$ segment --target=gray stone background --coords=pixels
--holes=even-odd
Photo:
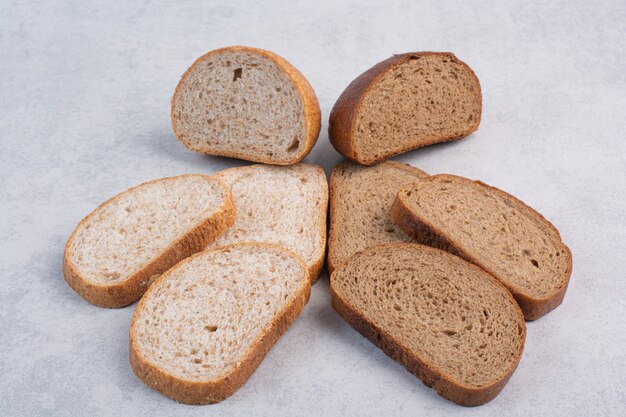
[[[252,415],[363,416],[401,415],[626,416],[626,189],[626,3],[622,1],[512,1],[486,2],[408,1],[389,3],[375,1],[245,2],[54,1],[40,2],[0,0],[0,415],[102,416]],[[236,43],[274,50],[303,72],[318,93],[323,115],[322,134],[306,161],[321,164],[328,173],[341,158],[328,143],[327,118],[334,101],[349,82],[367,68],[394,53],[421,50],[453,51],[473,68],[481,80],[485,109],[479,131],[466,140],[415,151],[396,158],[432,173],[448,172],[480,179],[511,192],[541,212],[557,226],[574,254],[574,273],[563,305],[539,321],[528,324],[528,339],[520,366],[500,396],[483,407],[466,409],[443,400],[345,324],[330,307],[327,277],[314,286],[308,307],[249,380],[235,395],[218,405],[199,407],[180,405],[147,388],[133,374],[128,363],[128,326],[134,307],[106,311],[87,304],[64,284],[61,268],[64,243],[79,220],[106,198],[143,181],[189,172],[208,174],[243,162],[192,153],[174,138],[169,123],[169,99],[182,72],[203,52]]]

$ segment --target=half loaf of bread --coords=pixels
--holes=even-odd
[[[370,165],[406,151],[432,144],[462,138],[477,130],[481,119],[482,99],[479,81],[472,70],[452,53],[422,52],[396,55],[375,65],[355,79],[339,97],[331,112],[329,123],[329,133],[331,144],[345,157],[361,164]]]
[[[212,51],[197,59],[181,78],[173,95],[171,106],[171,119],[175,136],[189,148],[200,153],[238,158],[258,162],[281,165],[290,165],[302,160],[312,149],[319,135],[321,117],[318,100],[311,86],[302,74],[284,59],[269,51],[241,46],[233,46]]]

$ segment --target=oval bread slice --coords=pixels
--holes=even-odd
[[[523,349],[526,331],[523,314],[505,287],[483,270],[449,253],[422,245],[406,243],[394,243],[373,246],[355,255],[331,274],[332,306],[350,325],[380,348],[443,397],[460,405],[475,406],[492,400],[502,390],[519,363]]]
[[[570,250],[563,242],[557,229],[540,214],[510,194],[481,182],[457,176],[441,174],[422,179],[404,187],[399,191],[391,209],[391,215],[397,225],[421,243],[447,250],[481,267],[503,283],[512,293],[522,309],[527,320],[535,320],[560,305],[564,297],[572,270],[572,256]]]
[[[280,165],[290,165],[302,160],[312,149],[319,134],[321,118],[319,104],[314,91],[304,76],[284,59],[269,51],[241,46],[233,46],[212,51],[202,56],[184,73],[175,90],[171,105],[171,119],[175,136],[189,148],[200,153],[238,158],[256,162]]]
[[[330,181],[330,220],[327,262],[329,273],[355,253],[375,244],[399,242],[412,242],[414,240],[393,223],[390,214],[390,208],[399,189],[406,183],[410,183],[427,174],[415,167],[391,161],[387,161],[368,167],[349,162],[342,162],[333,169]]]
[[[480,83],[471,68],[451,53],[433,52],[398,54],[377,64],[359,76],[344,90],[331,111],[329,122],[329,133],[331,144],[345,157],[361,164],[370,165],[407,151],[435,143],[460,139],[477,130],[481,119],[482,101]]]
[[[108,200],[81,221],[67,242],[64,255],[64,276],[68,284],[88,302],[103,307],[121,307],[129,304],[141,297],[153,279],[181,260],[201,250],[223,233],[234,223],[235,210],[229,189],[221,180],[204,175],[183,175],[147,182],[130,189]]]
[[[217,173],[216,177],[224,181],[230,188],[238,215],[234,224],[226,233],[213,242],[211,246],[217,246],[245,242],[259,242],[281,245],[297,253],[307,264],[312,282],[317,280],[323,266],[326,246],[326,226],[328,199],[328,186],[325,174],[320,166],[302,163],[287,167],[256,165],[232,168]]]
[[[273,245],[253,243],[244,243],[207,250],[184,260],[161,276],[150,288],[139,304],[134,314],[130,331],[130,363],[135,374],[150,387],[177,401],[189,404],[202,404],[219,402],[231,395],[248,379],[278,339],[298,316],[309,298],[310,286],[306,264],[297,256],[284,248]]]

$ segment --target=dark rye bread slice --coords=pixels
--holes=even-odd
[[[406,151],[432,144],[462,138],[477,130],[481,119],[482,99],[479,81],[472,69],[451,53],[431,52],[397,54],[375,65],[355,79],[343,92],[332,109],[329,122],[329,133],[331,144],[345,157],[361,164],[370,165]]]
[[[510,290],[522,309],[527,320],[535,320],[560,305],[564,297],[572,270],[572,256],[570,250],[563,242],[556,228],[540,214],[516,198],[505,192],[478,181],[451,175],[435,175],[418,181],[400,190],[391,208],[391,216],[397,225],[420,242],[449,251],[481,267],[499,280]]]
[[[242,46],[233,46],[212,51],[197,59],[181,78],[172,97],[171,110],[172,125],[176,137],[189,148],[200,153],[231,157],[277,165],[291,165],[303,159],[313,147],[319,134],[321,118],[319,104],[314,91],[303,75],[283,58],[269,51]]]
[[[526,330],[523,315],[515,301],[503,285],[484,271],[460,258],[440,250],[416,244],[397,243],[373,246],[352,257],[331,274],[332,304],[335,310],[354,328],[443,397],[460,405],[473,406],[482,404],[495,398],[508,381],[520,361],[524,345]]]
[[[412,242],[412,239],[393,223],[390,214],[390,208],[398,191],[402,186],[426,175],[424,172],[412,166],[390,161],[367,167],[350,162],[339,163],[333,170],[330,181],[330,219],[329,244],[327,264],[330,274],[339,265],[353,255],[374,244],[398,242]]]

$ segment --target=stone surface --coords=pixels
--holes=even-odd
[[[191,415],[312,416],[449,415],[570,416],[626,414],[626,215],[626,77],[626,26],[626,4],[622,1],[483,2],[405,1],[392,5],[374,1],[266,2],[134,2],[50,1],[35,6],[29,2],[2,0],[0,4],[0,347],[0,415],[83,415],[186,416]],[[168,102],[180,75],[203,52],[236,43],[274,50],[301,70],[318,93],[323,115],[322,135],[306,161],[321,164],[328,173],[341,158],[327,141],[327,118],[334,101],[353,78],[390,54],[416,50],[451,50],[475,70],[483,85],[484,111],[480,129],[468,139],[415,151],[396,158],[432,173],[447,172],[480,179],[511,192],[545,215],[559,228],[574,257],[574,272],[563,306],[529,326],[527,344],[519,369],[499,397],[481,408],[465,409],[443,400],[344,323],[330,307],[327,277],[316,284],[303,315],[277,344],[250,380],[234,396],[215,406],[197,407],[180,405],[147,388],[133,375],[128,362],[128,327],[134,307],[108,311],[87,304],[64,283],[61,269],[64,244],[79,220],[107,198],[142,181],[189,172],[211,173],[243,162],[201,155],[188,151],[171,133]]]

